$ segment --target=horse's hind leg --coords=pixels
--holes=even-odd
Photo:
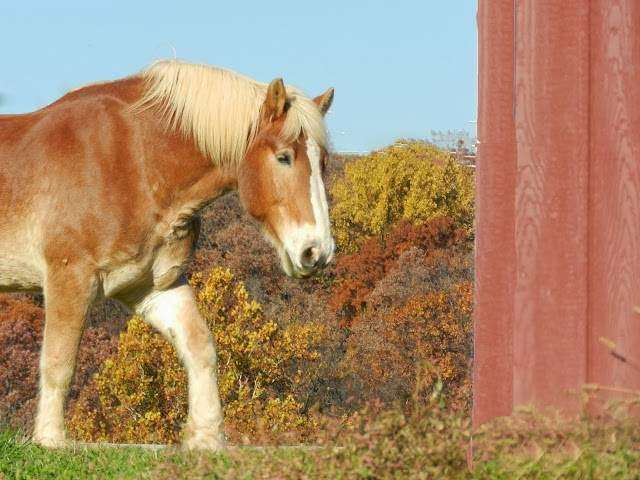
[[[34,442],[47,447],[57,447],[64,446],[66,442],[64,423],[64,405],[68,388],[74,372],[77,351],[87,312],[95,296],[96,286],[95,279],[81,268],[70,264],[48,269],[44,288],[46,316],[43,341],[40,360],[40,394],[34,432]]]
[[[183,279],[167,290],[152,292],[136,307],[136,311],[165,336],[174,346],[187,372],[188,380],[189,411],[183,445],[190,449],[221,449],[224,445],[223,420],[217,382],[217,365],[216,354],[212,338],[204,320],[199,312],[192,289]]]

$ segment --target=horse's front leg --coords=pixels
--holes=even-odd
[[[39,400],[33,437],[34,442],[46,447],[61,447],[66,445],[66,437],[64,425],[64,406],[67,393],[74,371],[78,347],[87,313],[96,295],[96,280],[92,274],[73,262],[68,264],[60,262],[60,265],[49,265],[43,290],[45,299],[46,315],[40,362],[40,385]]]
[[[191,449],[221,449],[224,445],[223,419],[217,381],[217,364],[216,353],[212,337],[203,318],[199,313],[192,288],[182,279],[170,289],[150,293],[136,307],[136,311],[167,338],[173,345],[187,372],[188,380],[189,413],[185,430],[184,447]]]

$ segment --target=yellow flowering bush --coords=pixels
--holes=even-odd
[[[172,346],[144,322],[140,317],[134,316],[128,322],[127,330],[120,335],[117,352],[114,356],[107,359],[90,384],[81,392],[79,401],[73,406],[69,429],[77,438],[90,441],[167,443],[174,440],[184,419],[187,406],[186,385],[186,374],[180,367]]]
[[[339,248],[347,252],[355,252],[361,240],[384,233],[388,227],[402,219],[418,224],[437,217],[449,217],[462,227],[471,232],[473,224],[474,195],[472,171],[457,163],[452,155],[428,143],[417,141],[401,141],[381,150],[354,160],[346,165],[344,175],[335,182],[331,191],[334,200],[331,213],[336,241]]]
[[[302,405],[293,395],[296,386],[304,381],[304,368],[295,368],[307,362],[315,362],[319,356],[317,349],[326,334],[322,325],[295,323],[283,327],[265,317],[260,304],[251,299],[243,283],[236,280],[228,269],[215,268],[206,275],[196,273],[191,279],[200,309],[217,343],[219,374],[219,387],[224,407],[227,429],[232,439],[260,436],[263,441],[278,435],[288,435],[300,438],[313,433],[317,426],[315,420],[303,412]],[[173,443],[179,441],[180,428],[187,415],[187,379],[172,346],[138,317],[133,317],[120,337],[117,354],[107,360],[71,410],[69,429],[77,438],[92,441]]]

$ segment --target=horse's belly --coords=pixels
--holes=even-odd
[[[26,260],[14,255],[10,255],[0,252],[0,292],[31,291],[41,290],[42,282],[41,272]]]

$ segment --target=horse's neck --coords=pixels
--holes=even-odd
[[[160,123],[152,112],[138,116],[146,123],[144,127],[147,140],[146,170],[154,173],[154,177],[160,179],[157,183],[150,179],[157,203],[172,211],[195,212],[227,191],[235,188],[237,184],[235,167],[224,167],[217,166],[197,149],[193,140],[175,132],[167,132],[165,125]]]
[[[195,213],[228,191],[236,188],[237,181],[230,173],[218,167],[211,167],[192,183],[175,194],[172,208],[180,210],[182,214],[187,215]]]

